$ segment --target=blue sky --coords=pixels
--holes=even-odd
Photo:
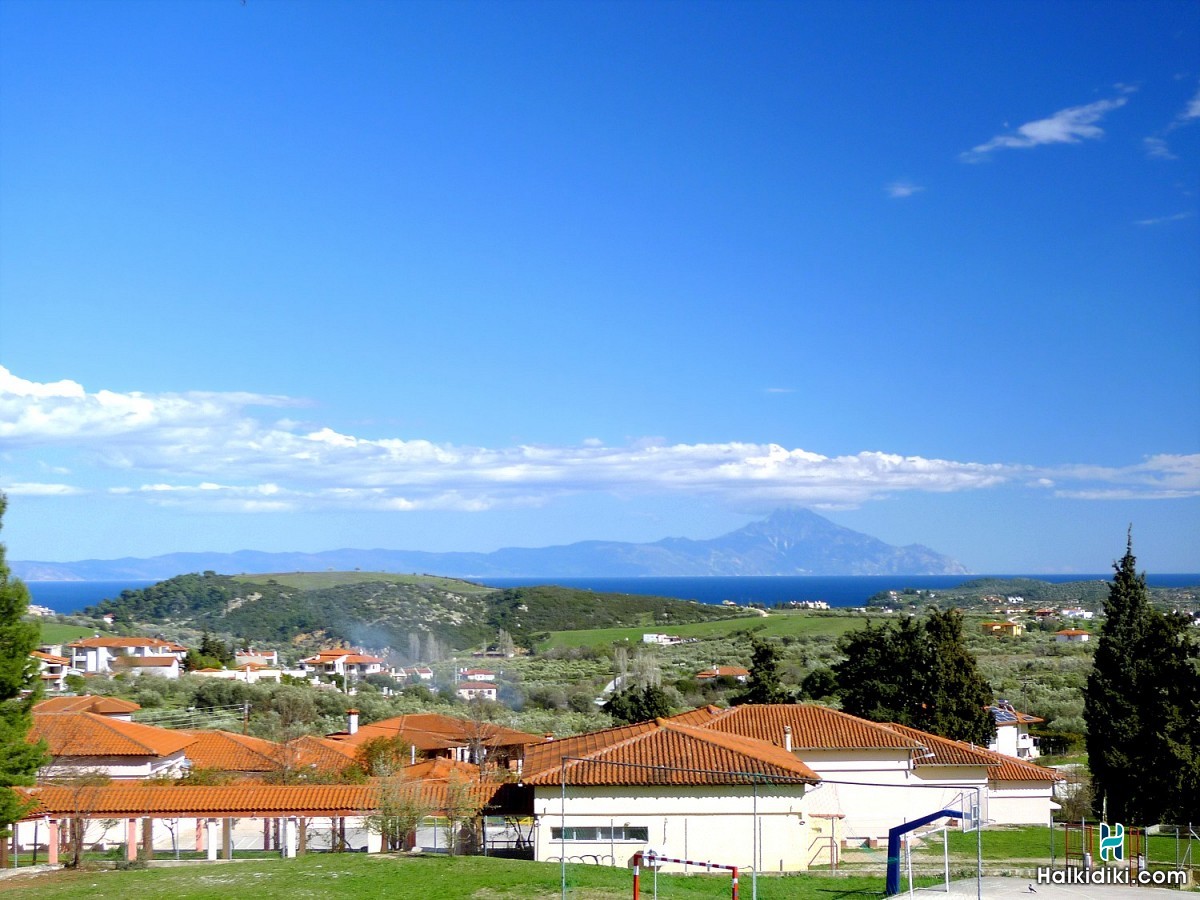
[[[199,550],[316,550],[343,547],[482,550],[585,540],[715,536],[792,503],[897,544],[925,543],[980,572],[1105,572],[1132,524],[1140,563],[1151,572],[1200,571],[1200,5],[1193,3],[542,3],[4,2],[0,12],[0,484],[11,499],[4,535],[12,559],[65,560]]]

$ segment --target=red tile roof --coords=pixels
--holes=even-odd
[[[94,648],[98,647],[117,648],[151,647],[169,651],[177,651],[182,652],[188,649],[176,643],[163,640],[158,638],[142,637],[92,637],[69,643],[67,646],[75,648]]]
[[[792,749],[884,749],[911,750],[919,747],[919,743],[884,726],[830,708],[806,704],[776,704],[760,705],[749,704],[722,710],[715,707],[705,707],[674,718],[721,732],[736,734],[779,745],[784,743],[785,726],[792,727]]]
[[[721,677],[747,677],[751,673],[747,669],[737,666],[715,666],[697,673],[695,677],[698,679],[707,679]]]
[[[566,760],[565,775],[568,784],[573,786],[662,785],[724,785],[757,782],[780,783],[815,783],[820,780],[815,772],[790,752],[762,741],[660,719],[644,728],[634,727],[630,736],[587,753],[581,758]],[[561,759],[558,764],[533,772],[526,768],[522,780],[530,785],[554,785],[562,783],[564,768]]]
[[[36,659],[60,665],[67,665],[71,662],[70,658],[51,654],[36,650],[30,652],[30,655]]]
[[[991,757],[986,751],[966,743],[949,739],[896,723],[889,723],[887,727],[922,744],[923,748],[914,755],[914,764],[919,767],[934,766],[976,766],[991,767],[998,766],[999,762]]]
[[[40,702],[33,707],[34,714],[57,712],[91,712],[104,715],[128,714],[140,709],[140,705],[135,702],[118,698],[95,695],[82,695],[71,697],[55,697]]]
[[[187,730],[179,733],[191,736],[195,740],[186,748],[186,755],[195,768],[214,769],[229,772],[258,773],[275,771],[281,768],[281,745],[268,740],[219,730],[207,731]]]
[[[488,722],[477,723],[473,721],[434,713],[419,713],[390,718],[359,727],[358,733],[351,735],[344,732],[328,735],[331,739],[354,744],[358,744],[375,737],[397,737],[421,750],[440,750],[463,746],[477,739],[487,748],[518,746],[540,743],[543,739],[540,735],[533,735]]]
[[[46,740],[52,757],[86,757],[109,756],[167,757],[179,752],[193,742],[194,738],[180,732],[120,720],[88,712],[70,713],[44,713],[33,716],[33,725],[27,738],[31,744],[42,739]]]
[[[164,786],[133,782],[88,788],[87,807],[91,816],[97,818],[125,818],[151,815],[161,817],[251,817],[360,815],[376,810],[382,784],[378,782],[362,785],[266,785],[247,782],[229,786]],[[79,807],[78,791],[70,787],[43,785],[35,787],[14,789],[20,794],[36,801],[36,806],[25,815],[26,819],[77,814]],[[400,782],[400,790],[419,791],[433,812],[445,809],[448,789],[444,783]],[[480,805],[488,803],[498,787],[498,782],[471,782],[470,790]]]
[[[177,666],[180,662],[176,656],[159,656],[119,656],[113,661],[113,665],[118,667],[147,668],[153,668],[160,667],[169,668]]]

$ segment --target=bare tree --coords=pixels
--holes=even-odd
[[[378,795],[376,811],[364,817],[364,825],[368,831],[381,835],[384,851],[396,851],[411,849],[409,836],[413,835],[418,824],[430,813],[432,808],[421,783],[408,780],[401,769],[378,779]]]

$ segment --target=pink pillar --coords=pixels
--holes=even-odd
[[[137,827],[137,819],[127,819],[126,824],[125,857],[127,861],[132,861],[137,859],[138,844]]]
[[[200,819],[195,819],[195,851],[202,854],[205,850],[205,827],[204,820]]]
[[[49,865],[57,865],[59,860],[59,852],[60,828],[58,820],[50,820],[48,826],[48,858],[47,860]]]

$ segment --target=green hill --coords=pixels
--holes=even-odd
[[[351,572],[295,573],[261,576],[227,576],[208,573],[182,575],[139,590],[128,590],[85,611],[89,615],[113,614],[118,624],[134,627],[173,627],[208,631],[246,641],[307,646],[344,642],[374,648],[408,648],[413,640],[433,636],[445,646],[463,650],[493,641],[501,628],[507,630],[518,645],[530,646],[544,632],[617,627],[661,627],[741,616],[745,611],[668,598],[602,593],[549,586],[495,590],[477,584],[433,576]]]

